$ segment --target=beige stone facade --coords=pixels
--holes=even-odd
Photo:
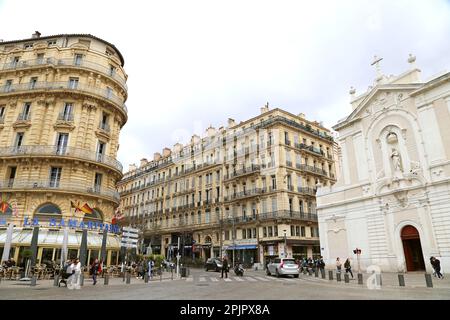
[[[430,256],[436,256],[445,270],[450,267],[450,199],[450,73],[443,73],[425,81],[421,80],[421,72],[415,65],[415,56],[408,59],[411,68],[399,76],[386,77],[378,70],[377,78],[368,91],[358,96],[351,90],[353,112],[333,127],[339,134],[341,174],[336,184],[318,189],[318,210],[321,245],[324,249],[324,257],[333,266],[336,257],[357,259],[352,250],[358,248],[362,250],[361,261],[361,270],[405,271],[426,270],[431,271]]]
[[[118,185],[122,206],[128,224],[143,229],[145,247],[151,247],[152,251],[173,257],[178,251],[178,237],[182,247],[179,254],[205,258],[227,254],[248,264],[265,262],[270,257],[286,255],[292,257],[320,255],[315,200],[316,183],[331,185],[335,180],[334,150],[335,146],[329,131],[318,123],[306,120],[302,114],[297,116],[280,109],[269,110],[265,105],[257,117],[238,123],[229,118],[227,126],[217,129],[210,127],[203,138],[194,135],[188,145],[177,144],[171,149],[165,148],[162,154],[156,153],[152,161],[142,160],[139,167],[132,165]]]
[[[112,44],[91,35],[79,34],[47,36],[42,37],[36,32],[31,39],[0,42],[0,185],[1,201],[9,205],[7,212],[0,213],[3,222],[15,224],[18,228],[12,255],[20,261],[19,251],[30,244],[18,241],[19,233],[26,231],[26,222],[38,217],[39,225],[44,226],[53,219],[70,219],[78,223],[91,221],[98,230],[111,224],[112,217],[119,204],[119,195],[114,187],[122,177],[122,165],[116,159],[119,146],[119,134],[127,119],[127,110],[124,103],[127,98],[126,74],[123,68],[124,62],[122,55]],[[111,233],[108,245],[108,261],[114,260],[121,241]],[[52,241],[45,252],[45,260],[57,260],[58,241]],[[77,213],[71,206],[71,201],[82,206],[86,203],[95,210],[93,214]],[[98,243],[92,243],[91,258],[98,254]],[[38,260],[46,248],[40,239]],[[72,236],[77,237],[77,233],[72,229]],[[78,247],[74,239],[73,250]]]

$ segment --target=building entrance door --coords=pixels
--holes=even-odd
[[[401,237],[403,245],[404,252],[407,269],[407,271],[425,271],[425,265],[421,245],[419,233],[415,227],[408,225],[403,228],[401,232]]]

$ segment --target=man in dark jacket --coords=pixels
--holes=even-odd
[[[90,271],[92,275],[93,281],[93,285],[96,285],[97,281],[97,276],[101,271],[101,265],[98,259],[95,259],[91,266],[91,270]]]
[[[228,260],[226,256],[223,259],[222,268],[221,277],[222,279],[225,271],[225,276],[227,279],[228,271]]]
[[[443,276],[440,271],[441,269],[440,264],[440,260],[434,257],[431,257],[430,260],[431,263],[435,272],[436,276],[441,279]]]

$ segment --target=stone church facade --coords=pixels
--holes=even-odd
[[[317,196],[319,228],[322,254],[330,266],[334,265],[337,257],[353,259],[354,270],[358,268],[356,255],[352,251],[357,248],[363,250],[360,257],[361,271],[376,267],[383,271],[399,272],[431,270],[430,257],[435,256],[440,260],[443,271],[450,270],[450,73],[443,73],[427,81],[421,81],[421,71],[415,67],[415,57],[409,56],[410,69],[399,76],[386,76],[381,73],[378,59],[373,63],[377,68],[377,77],[374,84],[363,94],[355,97],[355,89],[351,89],[353,112],[333,127],[339,134],[340,157],[339,162],[341,173],[336,185],[319,188]]]

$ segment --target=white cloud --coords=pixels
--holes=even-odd
[[[200,134],[210,124],[217,127],[226,124],[228,116],[240,121],[257,115],[260,107],[268,100],[271,106],[281,107],[295,114],[304,112],[309,119],[323,121],[329,128],[350,111],[348,88],[353,85],[360,93],[372,83],[374,71],[370,64],[375,53],[384,57],[383,69],[387,74],[403,72],[408,66],[406,62],[409,52],[417,55],[417,63],[426,75],[436,73],[450,65],[450,44],[448,40],[450,25],[450,5],[446,0],[426,1],[298,1],[85,1],[69,2],[45,0],[37,1],[3,0],[0,4],[0,38],[7,40],[26,38],[37,29],[44,35],[64,33],[90,33],[115,44],[125,57],[125,68],[129,76],[128,122],[121,132],[119,158],[125,167],[175,143],[174,137],[179,136],[183,143],[194,133]]]

